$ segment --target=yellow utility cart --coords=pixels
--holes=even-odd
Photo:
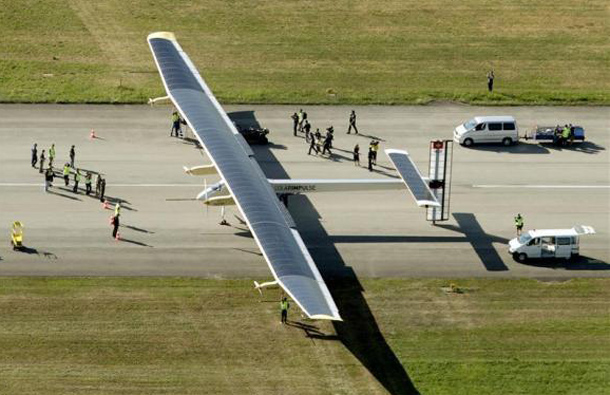
[[[13,247],[14,250],[23,248],[23,232],[24,228],[22,223],[18,221],[14,221],[12,225],[11,234],[11,243]]]

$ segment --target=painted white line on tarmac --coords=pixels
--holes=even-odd
[[[476,185],[472,185],[473,188],[494,188],[498,189],[505,188],[518,188],[541,189],[610,189],[610,185],[520,185],[516,184],[512,185],[496,185],[492,184],[482,185]]]
[[[158,187],[162,188],[167,187],[201,187],[204,185],[192,184],[108,184],[108,187],[113,187],[111,188],[120,187]],[[39,187],[43,185],[42,181],[41,183],[0,183],[0,187]],[[57,178],[60,180],[55,182],[59,183],[59,181],[63,182],[63,179]],[[62,184],[57,186],[63,186]]]

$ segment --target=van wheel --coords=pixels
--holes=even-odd
[[[466,147],[471,147],[473,144],[474,143],[472,139],[468,138],[464,140],[463,145]]]
[[[527,259],[527,255],[524,253],[515,253],[513,256],[517,261],[522,263],[526,261]]]
[[[502,140],[502,144],[505,146],[510,146],[512,143],[512,139],[507,137]]]

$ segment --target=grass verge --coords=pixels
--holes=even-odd
[[[278,292],[270,289],[261,299],[248,281],[169,278],[1,278],[0,283],[0,393],[44,394],[208,393],[293,394],[322,394],[387,393],[362,362],[379,347],[372,335],[366,347],[345,347],[341,329],[328,323],[306,322],[286,327],[279,325]],[[372,279],[363,281],[367,306],[374,314],[375,323],[418,391],[428,394],[465,394],[482,393],[505,394],[604,394],[610,386],[610,339],[607,332],[610,316],[610,279],[581,279],[560,283],[543,283],[532,280],[458,280],[459,293],[448,292],[446,280]],[[350,297],[350,291],[338,290],[336,298]],[[295,307],[289,318],[300,321]],[[363,355],[354,355],[353,349],[366,350]],[[347,322],[341,325],[359,326],[363,323]]]
[[[149,97],[164,94],[145,39],[151,31],[173,30],[221,101],[226,103],[391,104],[424,104],[438,99],[488,105],[547,104],[610,104],[610,52],[607,38],[610,34],[610,22],[606,0],[593,0],[577,5],[572,0],[487,1],[483,4],[477,0],[386,1],[358,0],[287,2],[268,0],[240,3],[212,0],[99,1],[79,0],[0,0],[0,30],[3,40],[0,50],[0,102],[120,103],[143,103]],[[496,74],[496,93],[486,93],[486,72],[493,68]]]

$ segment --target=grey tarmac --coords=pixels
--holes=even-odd
[[[610,162],[609,151],[610,109],[602,107],[477,107],[449,104],[426,106],[224,106],[234,120],[243,125],[257,123],[270,129],[271,146],[254,148],[258,160],[269,178],[378,178],[397,177],[387,157],[380,151],[377,172],[368,172],[365,158],[370,138],[381,138],[381,148],[406,149],[425,174],[430,140],[451,138],[454,127],[475,115],[515,115],[522,130],[538,124],[574,123],[586,127],[588,141],[566,149],[526,142],[509,148],[494,145],[466,148],[455,145],[451,209],[452,219],[435,227],[425,221],[424,209],[418,209],[407,191],[333,193],[292,197],[288,206],[321,272],[329,277],[353,271],[364,277],[528,277],[553,279],[610,275]],[[4,228],[5,241],[0,247],[0,275],[117,276],[179,276],[271,278],[268,267],[234,206],[227,209],[230,226],[219,226],[220,209],[192,200],[204,187],[218,179],[184,175],[182,167],[206,164],[210,162],[191,139],[169,138],[171,106],[75,105],[0,105],[0,227]],[[65,189],[59,177],[50,193],[44,194],[42,175],[30,167],[30,147],[35,141],[41,150],[57,144],[57,167],[69,160],[68,151],[75,144],[77,167],[103,173],[108,181],[107,196],[124,201],[119,242],[112,239],[109,221],[112,211],[103,208],[97,199]],[[583,224],[594,226],[598,233],[581,241],[582,258],[569,266],[562,262],[516,263],[507,252],[506,241],[514,236],[513,216],[520,211],[525,219],[525,228],[560,228]],[[302,136],[292,137],[292,113],[302,107],[308,112],[313,131],[335,125],[334,155],[330,159],[307,155],[308,146]],[[25,224],[25,252],[13,252],[9,245],[9,225],[17,219]],[[356,110],[360,135],[346,135],[350,110]],[[351,163],[351,149],[360,143],[362,168]],[[91,128],[99,138],[90,140]]]

